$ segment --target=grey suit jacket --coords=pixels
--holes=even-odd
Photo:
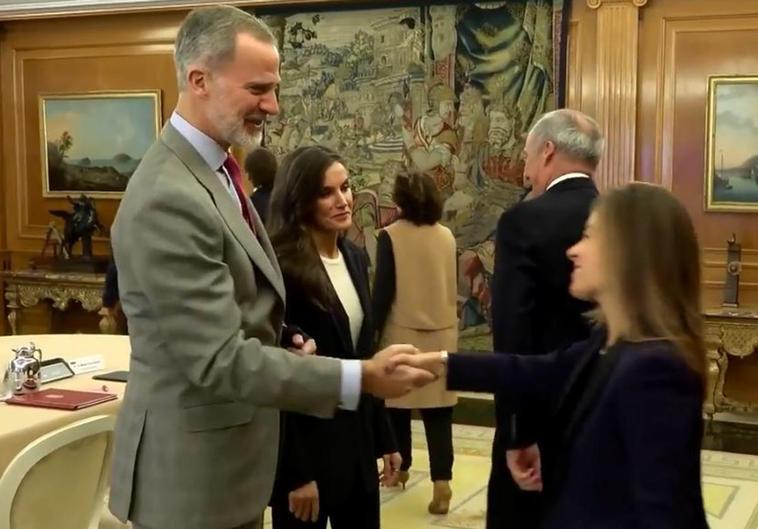
[[[131,178],[111,232],[123,310],[128,320],[132,351],[128,386],[117,424],[109,508],[118,518],[156,529],[225,529],[259,519],[270,497],[277,460],[280,409],[327,417],[333,415],[340,398],[340,366],[338,360],[294,355],[278,348],[284,312],[284,287],[276,258],[259,218],[255,216],[258,238],[253,235],[231,196],[191,144],[168,123]]]

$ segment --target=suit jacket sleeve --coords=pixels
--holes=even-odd
[[[524,216],[524,209],[517,205],[503,214],[499,220],[496,235],[495,263],[491,289],[492,297],[491,309],[492,313],[493,347],[496,352],[530,354],[533,350],[533,315],[536,284],[536,265],[529,249],[528,219]]]
[[[107,308],[114,308],[119,301],[118,278],[117,271],[113,257],[109,262],[106,274],[103,294],[102,297],[102,305]]]
[[[387,409],[383,400],[371,397],[374,406],[373,415],[373,424],[376,452],[376,457],[379,458],[384,455],[393,453],[398,451],[396,440],[390,421]]]
[[[283,349],[262,343],[256,336],[246,336],[242,330],[242,313],[235,296],[234,281],[224,260],[223,238],[226,226],[211,204],[174,185],[170,190],[151,193],[143,208],[123,225],[117,221],[114,242],[117,260],[128,260],[132,270],[142,270],[139,287],[156,317],[156,325],[176,368],[185,375],[189,383],[221,398],[326,417],[333,415],[340,399],[341,366],[338,360],[312,357],[300,357]]]
[[[395,298],[396,288],[396,275],[392,241],[385,230],[379,232],[377,241],[375,274],[372,292],[372,309],[378,338],[381,339],[389,313]]]
[[[581,356],[592,346],[589,340],[574,344],[568,348],[546,355],[453,354],[449,356],[447,375],[447,387],[451,390],[492,393],[508,405],[497,409],[497,421],[501,424],[511,420],[511,413],[526,415],[530,428],[520,433],[514,432],[513,445],[525,446],[537,440],[546,416],[560,397],[571,372]]]
[[[280,465],[277,478],[283,485],[288,493],[316,479],[312,463],[320,455],[313,453],[312,446],[307,438],[306,417],[300,414],[290,412],[282,413],[283,433],[282,453],[280,457]]]
[[[637,515],[636,526],[642,529],[660,529],[686,526],[685,520],[680,519],[682,511],[682,491],[686,491],[692,485],[688,481],[693,474],[698,475],[697,469],[687,472],[688,465],[697,464],[702,432],[701,400],[702,386],[677,357],[650,356],[640,359],[633,370],[624,374],[624,382],[619,388],[619,407],[616,415],[621,423],[623,444],[628,456],[628,467],[631,474],[630,487],[634,511]],[[691,498],[693,504],[700,498]]]

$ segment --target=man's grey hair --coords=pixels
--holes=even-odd
[[[554,144],[557,151],[576,161],[586,163],[594,168],[598,165],[604,149],[604,139],[597,123],[590,117],[578,111],[566,109],[559,109],[545,114],[541,116],[529,133],[543,142],[549,141]]]
[[[238,8],[229,6],[215,6],[196,9],[190,12],[179,29],[175,44],[174,58],[176,69],[178,87],[180,91],[186,89],[188,69],[192,64],[200,63],[211,71],[234,59],[236,44],[236,36],[241,33],[248,33],[261,42],[276,45],[276,38],[268,26],[260,19]]]

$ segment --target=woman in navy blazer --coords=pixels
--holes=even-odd
[[[497,420],[514,412],[529,419],[530,430],[517,432],[520,446],[550,445],[551,459],[540,461],[538,449],[528,447],[507,463],[518,485],[527,490],[542,490],[547,504],[541,527],[549,529],[707,529],[701,493],[700,464],[705,367],[705,351],[700,310],[700,256],[694,228],[684,207],[665,189],[647,184],[636,183],[608,192],[598,200],[587,223],[584,238],[567,252],[574,265],[570,289],[573,296],[598,303],[593,319],[598,323],[589,339],[545,356],[491,355],[451,355],[432,353],[398,358],[394,361],[446,373],[449,389],[497,393],[510,405]]]

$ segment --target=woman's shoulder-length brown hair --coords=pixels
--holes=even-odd
[[[418,225],[434,225],[441,219],[443,210],[443,203],[441,195],[432,177],[426,172],[403,170],[396,175],[393,193],[393,201],[401,209],[400,218]]]
[[[631,340],[662,338],[671,341],[686,362],[704,381],[706,356],[703,335],[703,322],[701,310],[701,254],[695,230],[687,210],[671,193],[660,186],[642,183],[634,183],[603,193],[593,206],[604,238],[610,270],[616,271],[611,278],[623,303],[628,320],[624,338]]]

